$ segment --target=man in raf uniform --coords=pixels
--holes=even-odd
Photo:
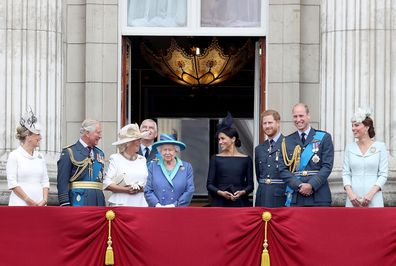
[[[261,115],[261,122],[262,128],[268,139],[263,142],[265,143],[258,145],[255,149],[255,168],[258,184],[258,188],[256,194],[255,206],[270,207],[283,207],[286,201],[285,190],[285,184],[279,173],[279,161],[282,160],[281,153],[281,144],[284,137],[280,132],[280,116],[278,112],[274,110],[266,110]]]
[[[103,192],[103,179],[104,157],[103,151],[96,147],[101,137],[102,132],[101,125],[97,120],[87,119],[83,121],[80,131],[80,139],[74,144],[63,149],[58,164],[57,184],[58,192],[58,198],[60,206],[105,206],[105,200]]]
[[[282,149],[283,160],[280,166],[280,174],[282,179],[284,179],[287,185],[286,191],[287,195],[286,206],[331,206],[331,194],[328,182],[328,178],[332,170],[334,158],[334,149],[330,133],[323,131],[313,129],[310,125],[310,118],[308,106],[299,102],[293,108],[293,121],[297,129],[296,132],[286,137]]]

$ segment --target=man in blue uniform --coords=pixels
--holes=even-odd
[[[262,128],[268,139],[263,142],[265,143],[258,145],[255,149],[255,168],[258,184],[258,188],[256,194],[255,206],[270,207],[283,207],[286,201],[285,190],[285,184],[279,173],[279,163],[282,159],[281,152],[281,144],[284,137],[280,132],[280,116],[278,112],[274,110],[266,110],[261,115],[261,122]]]
[[[285,144],[282,144],[282,151],[283,159],[280,168],[280,172],[281,178],[285,180],[287,184],[286,192],[287,194],[286,206],[331,206],[331,194],[328,182],[328,178],[332,170],[334,158],[334,149],[332,140],[330,134],[324,131],[313,129],[310,125],[310,120],[309,109],[307,105],[300,103],[293,106],[293,121],[298,131],[285,138]]]
[[[74,144],[63,149],[58,164],[57,184],[58,192],[58,198],[60,206],[105,206],[105,200],[103,192],[103,183],[104,155],[103,151],[96,147],[101,137],[102,132],[101,125],[97,120],[87,119],[83,121],[80,131],[80,139]]]

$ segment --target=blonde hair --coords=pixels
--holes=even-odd
[[[26,137],[32,135],[33,133],[29,131],[26,127],[22,126],[18,126],[16,129],[16,133],[15,135],[16,139],[17,139],[22,143],[24,143],[26,139]]]

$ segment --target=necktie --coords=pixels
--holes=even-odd
[[[88,153],[88,157],[91,157],[91,160],[93,158],[92,153],[92,147],[87,146]]]
[[[304,133],[302,133],[301,135],[301,139],[303,146],[305,143],[306,137],[305,139],[306,134]]]
[[[274,141],[272,138],[269,142],[270,146],[269,147],[269,151],[270,153],[273,149]]]
[[[145,151],[144,155],[147,160],[149,156],[149,154],[150,152],[148,147],[145,147]]]

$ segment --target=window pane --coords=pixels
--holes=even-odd
[[[137,27],[185,27],[187,24],[186,20],[187,14],[187,0],[128,0],[128,26]]]
[[[201,0],[201,27],[260,27],[261,7],[261,1],[259,0]]]

